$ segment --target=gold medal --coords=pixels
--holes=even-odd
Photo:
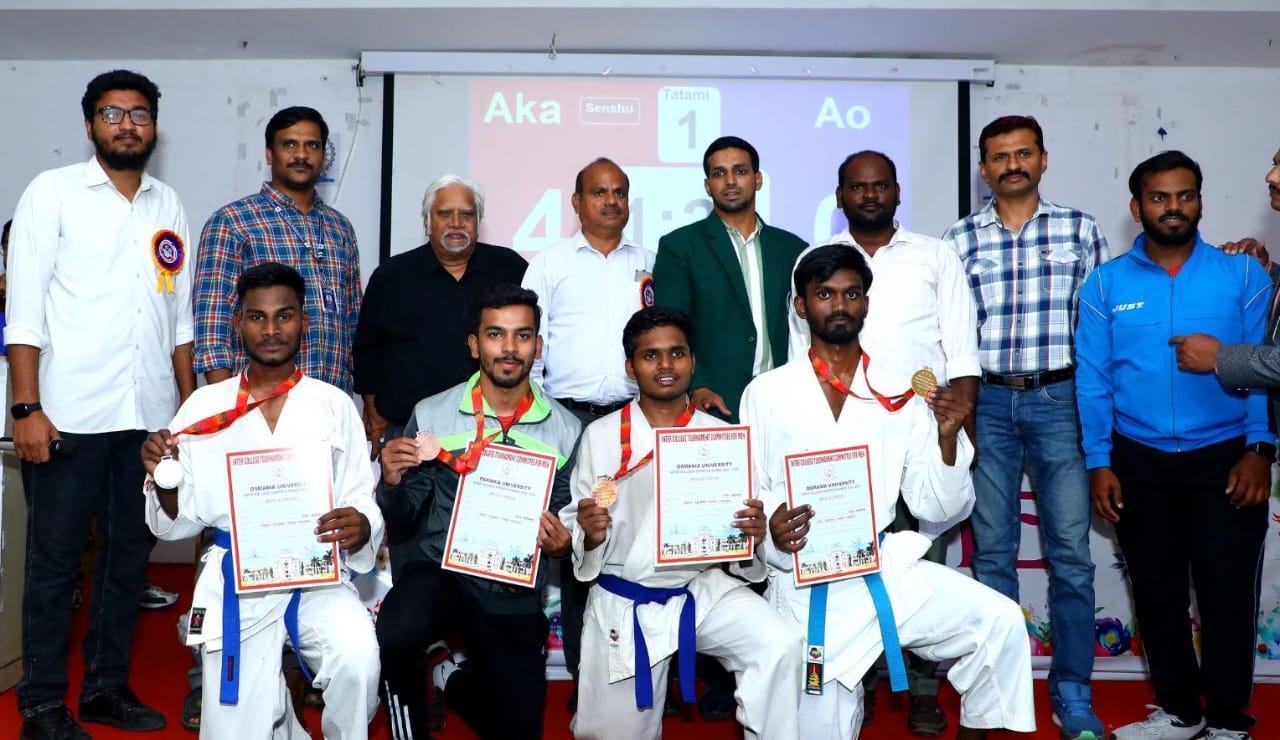
[[[924,397],[937,387],[938,383],[936,376],[932,370],[927,366],[922,369],[914,373],[911,379],[911,387],[917,396]]]
[[[415,436],[415,444],[417,448],[417,455],[420,462],[430,461],[437,458],[441,450],[441,445],[438,439],[433,433],[426,431],[418,431]]]
[[[610,477],[600,477],[592,484],[591,491],[591,496],[597,504],[602,507],[608,508],[617,500],[618,492],[616,483]]]

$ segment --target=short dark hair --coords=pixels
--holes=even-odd
[[[1168,150],[1151,157],[1137,165],[1129,177],[1128,186],[1134,200],[1140,201],[1143,187],[1147,178],[1154,174],[1179,169],[1186,169],[1192,172],[1195,178],[1196,192],[1201,193],[1203,178],[1201,168],[1196,162],[1183,152],[1178,150]]]
[[[626,359],[632,359],[638,345],[639,336],[657,327],[673,326],[681,331],[690,347],[691,356],[695,332],[693,324],[688,315],[679,309],[663,306],[648,306],[634,313],[625,326],[622,335],[622,344]]]
[[[891,158],[887,155],[881,152],[873,150],[862,150],[849,155],[844,160],[839,167],[837,175],[837,183],[838,187],[843,187],[844,183],[843,178],[843,174],[847,166],[855,159],[864,156],[874,156],[883,160],[887,165],[890,170],[892,179],[895,185],[898,183],[896,165]]]
[[[0,242],[7,245],[12,225],[12,218],[11,220],[6,221],[0,231]]]
[[[736,136],[723,136],[714,140],[707,148],[704,154],[703,161],[704,176],[710,177],[710,159],[713,154],[719,151],[731,148],[741,149],[748,153],[753,172],[760,172],[760,159],[757,150],[746,140]]]
[[[499,309],[511,306],[527,306],[533,310],[535,327],[540,326],[541,312],[537,294],[533,291],[511,283],[496,283],[487,288],[477,296],[473,307],[474,317],[472,334],[479,335],[483,311],[487,309]]]
[[[158,118],[158,101],[160,94],[157,86],[145,76],[129,70],[117,69],[98,75],[89,82],[81,101],[84,120],[89,122],[95,115],[98,101],[108,92],[114,90],[129,90],[139,92],[147,99],[153,120]]]
[[[1046,151],[1044,146],[1043,133],[1040,125],[1034,117],[1018,115],[1009,115],[997,118],[985,126],[982,130],[979,137],[980,160],[985,161],[987,150],[987,141],[992,138],[1011,133],[1018,130],[1029,130],[1033,133],[1036,145],[1042,152]]]
[[[803,257],[795,268],[794,283],[795,295],[803,298],[807,287],[812,283],[827,280],[840,269],[852,269],[862,276],[864,291],[869,291],[872,283],[872,272],[865,259],[858,250],[844,244],[833,244],[818,247]]]
[[[274,137],[276,133],[303,121],[308,121],[316,123],[320,130],[322,147],[328,144],[329,128],[322,116],[317,110],[304,106],[293,106],[277,111],[269,120],[265,130],[265,145],[269,150],[274,144]]]
[[[237,280],[236,287],[237,305],[242,304],[245,296],[251,290],[282,286],[290,288],[298,298],[300,308],[305,303],[305,281],[298,271],[287,265],[278,262],[268,261],[253,266],[245,270]]]
[[[583,195],[584,180],[585,172],[592,167],[599,164],[605,164],[614,165],[623,175],[624,179],[629,191],[630,183],[629,176],[616,162],[606,157],[598,157],[582,168],[577,174],[575,180],[575,188],[574,192],[579,195]]]

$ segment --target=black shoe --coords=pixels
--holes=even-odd
[[[935,696],[922,695],[909,697],[908,728],[911,734],[918,737],[937,737],[943,735],[948,726],[948,720]]]
[[[80,722],[91,722],[109,725],[128,731],[147,731],[163,729],[166,725],[165,717],[159,712],[142,704],[131,690],[126,685],[109,689],[87,701],[81,701],[78,714]]]
[[[60,704],[54,707],[24,718],[20,735],[20,740],[91,740],[91,736],[80,727],[73,718],[69,710],[65,705]]]
[[[679,716],[682,711],[682,707],[681,698],[678,692],[678,687],[673,684],[669,684],[664,703],[663,713],[664,717],[672,717]]]

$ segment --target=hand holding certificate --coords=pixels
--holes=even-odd
[[[743,509],[743,501],[751,496],[750,429],[744,426],[655,429],[655,460],[657,487],[657,528],[656,566],[663,566],[687,563],[703,563],[747,559],[753,556],[755,543],[744,527],[732,525]],[[757,507],[747,507],[753,512],[752,519],[759,513]]]
[[[835,450],[789,455],[785,459],[787,476],[788,506],[792,509],[808,505],[814,513],[807,519],[806,542],[800,549],[783,548],[793,552],[794,564],[793,576],[798,587],[873,573],[879,570],[879,547],[870,480],[869,454],[866,445]]]
[[[511,584],[533,587],[536,582],[541,552],[539,542],[544,526],[543,515],[550,497],[556,466],[555,456],[499,445],[485,447],[474,470],[460,476],[445,547],[442,565],[444,569]]]

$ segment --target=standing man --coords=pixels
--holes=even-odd
[[[80,559],[94,519],[101,544],[95,567],[78,719],[138,731],[164,728],[164,715],[142,704],[127,686],[130,650],[152,542],[146,529],[141,489],[145,474],[137,452],[150,429],[159,429],[196,386],[191,357],[192,327],[188,224],[176,193],[143,171],[156,146],[157,86],[141,74],[115,69],[91,80],[81,101],[86,133],[96,152],[88,162],[43,172],[29,185],[18,203],[12,233],[5,336],[13,380],[14,445],[21,460],[28,532],[23,609],[23,676],[17,688],[23,740],[88,739],[62,702],[67,689],[67,643],[72,594],[80,575]],[[75,456],[50,454],[73,443]]]
[[[742,390],[753,377],[787,361],[787,302],[789,274],[806,242],[790,232],[766,225],[755,211],[755,195],[763,186],[759,155],[752,145],[739,137],[725,136],[710,143],[703,157],[704,185],[715,209],[704,219],[661,237],[653,271],[659,304],[681,309],[691,317],[698,338],[695,351],[702,359],[695,373],[691,397],[696,407],[734,422]]]
[[[968,470],[973,451],[961,426],[971,408],[955,389],[940,386],[921,397],[898,395],[912,384],[910,374],[877,365],[861,348],[858,337],[867,313],[872,272],[859,252],[832,244],[813,250],[796,268],[794,308],[809,325],[813,343],[805,355],[755,379],[743,395],[743,422],[753,424],[752,446],[753,482],[769,516],[771,537],[766,553],[771,570],[767,596],[777,609],[807,631],[806,655],[819,657],[806,665],[806,690],[800,701],[800,737],[848,740],[858,736],[861,722],[861,678],[882,651],[911,650],[934,662],[957,658],[947,676],[961,697],[960,740],[979,740],[995,727],[1030,733],[1035,727],[1029,647],[1021,611],[1015,603],[949,567],[920,560],[929,540],[915,531],[883,533],[901,496],[916,517],[944,525],[966,517],[974,498]],[[795,587],[793,554],[806,548],[814,519],[822,526],[824,512],[807,504],[789,509],[787,455],[852,447],[862,446],[867,471],[861,485],[881,542],[878,572],[824,584]]]
[[[536,292],[543,317],[543,347],[541,364],[535,363],[534,380],[541,382],[542,389],[574,414],[584,427],[629,403],[637,389],[625,368],[625,356],[617,350],[617,341],[634,311],[653,304],[653,253],[626,239],[624,231],[629,219],[629,177],[610,159],[598,158],[578,172],[571,203],[582,224],[576,235],[535,255],[524,278],[523,287]],[[570,558],[560,561],[562,632],[566,668],[574,678],[575,690],[570,699],[570,712],[576,711],[579,661],[585,603],[589,585],[578,583]]]
[[[758,499],[747,497],[731,525],[757,541],[754,558],[722,566],[705,564],[655,569],[656,530],[653,455],[654,429],[666,427],[713,428],[726,423],[689,405],[687,394],[695,364],[689,341],[692,327],[684,313],[663,307],[650,307],[634,313],[621,335],[627,373],[640,387],[635,401],[585,430],[573,476],[573,502],[559,513],[573,538],[573,570],[585,583],[599,581],[590,591],[590,625],[584,633],[583,701],[570,726],[577,739],[660,738],[663,714],[652,709],[663,704],[671,655],[682,641],[720,659],[739,676],[740,696],[738,715],[748,738],[798,739],[797,705],[803,675],[801,639],[797,629],[748,588],[744,581],[763,582],[768,571],[764,559],[767,517]],[[601,478],[616,480],[616,502],[597,501],[592,490]],[[633,635],[638,628],[645,645],[618,650],[613,635]],[[684,609],[693,610],[693,624],[681,625]],[[637,652],[658,664],[636,663]]]
[[[277,261],[295,268],[310,287],[304,308],[310,320],[298,364],[307,375],[350,392],[352,388],[350,354],[360,303],[361,278],[356,234],[347,218],[320,199],[315,186],[324,168],[329,129],[319,111],[298,105],[276,112],[265,129],[266,159],[272,177],[255,193],[218,209],[205,224],[198,253],[195,295],[196,346],[195,367],[211,383],[224,380],[246,366],[244,349],[232,330],[236,280],[246,268],[265,261]]]
[[[990,204],[951,227],[943,237],[954,246],[967,273],[977,309],[979,356],[982,372],[976,414],[976,446],[979,451],[974,477],[976,502],[971,522],[975,546],[973,567],[976,578],[1017,602],[1019,586],[1016,564],[1021,533],[1021,482],[1025,465],[1035,481],[1040,531],[1049,568],[1049,615],[1055,642],[1049,684],[1055,720],[1062,726],[1062,740],[1101,738],[1104,728],[1092,709],[1090,681],[1094,658],[1094,567],[1090,551],[1089,481],[1080,452],[1080,436],[1075,401],[1074,333],[1079,288],[1090,271],[1108,258],[1107,245],[1094,219],[1086,213],[1041,199],[1038,184],[1049,163],[1042,132],[1034,117],[1006,116],[989,123],[979,135],[980,175],[994,193]]]
[[[250,360],[243,375],[200,388],[180,409],[168,427],[150,435],[140,453],[149,476],[165,456],[174,457],[181,468],[172,488],[161,487],[162,475],[145,481],[146,523],[158,537],[169,540],[198,536],[208,527],[216,527],[215,544],[197,578],[187,642],[202,649],[203,684],[219,688],[202,703],[200,730],[215,738],[284,738],[306,734],[297,722],[281,671],[281,646],[287,638],[326,691],[322,728],[325,738],[365,738],[377,705],[378,665],[374,632],[368,614],[349,582],[351,571],[371,571],[382,538],[383,520],[373,497],[373,477],[364,452],[362,427],[348,393],[304,375],[295,364],[309,317],[301,310],[306,289],[302,277],[289,266],[267,261],[247,270],[236,285],[235,330]],[[289,536],[315,534],[321,551],[334,542],[341,549],[340,584],[239,594],[229,580],[233,518],[228,461],[230,454],[272,448],[292,449],[301,455],[316,450],[331,461],[328,479],[283,478],[276,481],[328,486],[336,507]],[[218,616],[234,608],[239,619],[230,623]],[[277,476],[296,472],[286,465],[275,470]]]
[[[445,174],[429,184],[422,198],[422,216],[428,243],[391,258],[372,273],[360,310],[353,351],[355,391],[363,397],[366,434],[377,456],[384,440],[399,437],[417,402],[458,384],[477,372],[477,362],[468,348],[467,337],[473,327],[474,301],[479,294],[497,283],[519,284],[528,264],[515,250],[479,242],[478,233],[484,214],[485,196],[476,183],[457,175]],[[390,535],[394,544],[399,538],[394,531]]]
[[[1255,719],[1245,713],[1251,699],[1261,556],[1268,523],[1267,501],[1276,438],[1268,428],[1266,397],[1261,390],[1243,393],[1225,389],[1216,376],[1177,369],[1170,338],[1201,330],[1234,344],[1260,341],[1266,321],[1272,281],[1254,258],[1230,256],[1202,241],[1197,228],[1202,214],[1200,167],[1183,152],[1169,150],[1140,163],[1130,176],[1131,214],[1144,228],[1128,254],[1100,268],[1083,285],[1077,347],[1079,406],[1094,509],[1114,524],[1131,585],[1157,705],[1147,719],[1115,729],[1115,740],[1212,738],[1216,740],[1247,740]],[[1199,612],[1201,656],[1198,663],[1188,619],[1192,586]]]
[[[864,351],[876,359],[900,365],[907,373],[930,367],[940,384],[949,385],[972,407],[976,406],[979,369],[977,350],[976,315],[972,296],[958,257],[945,241],[903,230],[894,218],[901,199],[895,164],[887,155],[872,150],[849,155],[839,167],[836,197],[848,221],[848,229],[804,251],[800,258],[822,245],[839,244],[857,250],[870,266],[877,285],[860,339]],[[937,664],[908,655],[909,698],[908,727],[914,736],[939,737],[949,724],[938,700]],[[803,358],[810,344],[809,325],[794,312],[790,316],[790,359]],[[901,498],[889,531],[914,530],[920,527]],[[925,557],[929,562],[945,563],[946,540],[942,532],[930,532],[936,536]],[[874,668],[868,675],[866,699],[869,723],[877,674]],[[965,420],[965,430],[972,436],[973,420],[970,414]]]
[[[492,286],[477,299],[477,313],[468,344],[481,369],[468,380],[418,403],[402,437],[388,440],[382,451],[382,480],[376,496],[386,518],[416,531],[414,558],[401,565],[393,587],[384,600],[376,627],[381,652],[383,685],[392,733],[396,740],[428,737],[426,702],[428,646],[456,632],[462,636],[469,656],[463,664],[446,659],[429,671],[435,689],[444,691],[448,703],[484,740],[535,740],[542,736],[546,688],[544,647],[550,625],[542,610],[541,595],[551,563],[543,562],[533,589],[441,569],[446,538],[462,474],[490,443],[517,447],[556,456],[556,467],[548,508],[541,516],[538,542],[545,558],[562,558],[570,552],[570,535],[556,515],[569,502],[571,462],[580,431],[578,420],[529,381],[529,373],[541,347],[537,295],[512,285]],[[414,440],[419,431],[432,436],[437,454],[424,460]]]

